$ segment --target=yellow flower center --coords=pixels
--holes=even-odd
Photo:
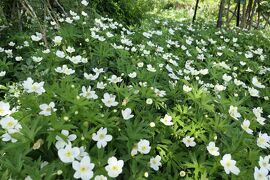
[[[4,113],[4,109],[2,108],[0,108],[0,113]]]
[[[230,166],[232,165],[230,161],[227,161],[225,165],[228,167],[232,167]]]
[[[85,173],[87,170],[88,169],[84,166],[82,166],[81,168],[80,166],[80,171],[81,173]]]
[[[146,146],[142,146],[142,150],[144,151],[148,148]]]
[[[109,99],[108,102],[108,104],[112,104],[113,100],[112,102],[112,99]]]
[[[34,91],[37,91],[38,87],[35,85],[33,85],[32,88]]]
[[[99,140],[100,138],[101,140],[105,138],[105,135],[104,134],[100,134],[99,136]]]
[[[113,165],[111,169],[113,170],[111,171],[117,171],[118,169],[118,167],[114,165],[114,167]]]
[[[52,111],[51,110],[51,107],[49,107],[45,110],[48,112]]]
[[[11,121],[9,121],[7,124],[8,127],[11,127],[15,124]]]
[[[65,153],[65,156],[68,157],[72,157],[72,153],[73,152],[69,151]]]

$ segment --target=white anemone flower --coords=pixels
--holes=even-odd
[[[120,174],[122,173],[122,169],[124,165],[124,161],[122,160],[117,160],[117,158],[113,156],[114,157],[110,157],[108,160],[108,164],[109,165],[105,166],[105,170],[107,171],[109,177],[116,178]]]
[[[97,141],[97,146],[99,149],[103,147],[104,148],[107,144],[108,141],[109,143],[112,139],[112,136],[108,134],[107,133],[107,128],[105,128],[101,127],[97,132],[98,133],[93,133],[92,139],[95,141]]]
[[[170,115],[166,114],[163,119],[162,117],[160,120],[164,125],[169,126],[173,125],[172,118]]]
[[[51,112],[55,112],[57,109],[55,107],[55,103],[53,102],[48,103],[50,104],[41,104],[39,107],[41,110],[40,114],[39,112],[40,115],[49,116],[53,113]]]
[[[128,120],[134,117],[133,113],[132,115],[132,110],[130,108],[126,108],[126,109],[121,111],[122,115],[125,120]]]
[[[151,149],[150,142],[149,141],[145,139],[141,139],[138,143],[137,145],[138,149],[139,152],[143,154],[148,154],[149,153]]]
[[[115,101],[116,96],[112,94],[106,93],[105,93],[103,97],[104,97],[102,100],[102,102],[106,105],[104,106],[110,107],[119,105],[117,104],[119,103]]]
[[[161,158],[158,154],[156,157],[152,157],[150,160],[150,167],[156,171],[158,171],[160,166],[162,165],[160,161],[161,161]]]
[[[192,147],[196,146],[196,142],[194,140],[195,138],[194,137],[186,136],[187,137],[183,138],[182,142],[184,143],[186,147]]]
[[[94,173],[93,174],[93,169],[95,165],[92,163],[91,162],[90,158],[89,156],[85,156],[85,158],[84,156],[80,162],[76,161],[74,161],[72,162],[72,166],[75,171],[74,178],[77,179],[81,178],[83,180],[88,180],[92,178]]]
[[[58,150],[58,155],[61,161],[65,163],[72,163],[75,159],[80,153],[80,149],[77,147],[72,147],[71,144],[68,144],[65,148],[61,149]]]
[[[219,150],[219,148],[215,146],[215,141],[214,143],[213,141],[209,143],[207,147],[208,152],[212,155],[215,156],[219,156],[220,155]]]
[[[221,165],[223,166],[226,173],[227,174],[234,173],[232,174],[238,175],[240,172],[239,168],[236,165],[236,161],[231,158],[231,154],[225,154],[222,159],[223,160],[220,160]]]
[[[9,103],[8,103],[1,101],[0,102],[0,116],[5,116],[11,114],[11,112]]]

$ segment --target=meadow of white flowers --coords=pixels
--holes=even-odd
[[[252,179],[270,179],[270,127],[269,123],[270,113],[270,41],[262,32],[248,32],[244,30],[224,30],[216,29],[210,24],[191,24],[159,19],[151,19],[140,28],[130,29],[107,17],[102,17],[92,20],[86,12],[88,2],[84,0],[79,10],[69,12],[69,16],[61,18],[56,22],[48,20],[48,29],[46,38],[41,32],[26,33],[13,37],[0,47],[0,137],[0,173],[4,179],[89,179],[102,180],[115,178],[124,179]]]

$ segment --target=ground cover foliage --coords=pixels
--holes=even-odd
[[[47,18],[46,38],[41,32],[30,31],[18,33],[1,42],[0,55],[1,94],[0,107],[0,139],[0,173],[3,179],[113,179],[254,179],[267,178],[269,170],[269,155],[270,141],[269,128],[270,41],[267,35],[259,31],[248,31],[237,29],[216,29],[215,24],[199,22],[193,24],[162,19],[149,19],[139,28],[129,28],[108,17],[91,18],[83,9],[89,5],[83,0],[79,11],[69,11],[67,16],[59,19],[59,25]]]

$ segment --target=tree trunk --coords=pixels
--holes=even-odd
[[[249,0],[246,12],[246,16],[247,22],[249,22],[251,14],[252,7],[253,3],[253,0]]]
[[[229,15],[230,11],[231,0],[228,0],[227,10],[226,19],[226,26],[229,27],[229,21],[230,23],[229,19]]]
[[[258,29],[260,25],[261,12],[259,10],[258,12],[257,23],[256,28]],[[258,9],[260,5],[260,1],[258,0],[257,2],[258,6],[257,9]]]
[[[249,18],[248,25],[248,29],[250,29],[252,27],[253,19],[255,13],[257,2],[257,0],[254,0],[253,6],[252,9],[251,14]]]
[[[239,27],[240,23],[240,11],[241,5],[240,0],[238,0],[237,9],[238,7],[237,12],[237,17],[236,26]]]
[[[225,3],[225,0],[221,0],[220,2],[219,11],[217,23],[217,27],[220,28],[222,25],[222,20]]]
[[[199,1],[200,0],[196,0],[195,11],[194,10],[193,23],[196,19],[197,12]]]
[[[246,24],[246,2],[244,2],[242,10],[241,24],[241,28],[244,28]]]

